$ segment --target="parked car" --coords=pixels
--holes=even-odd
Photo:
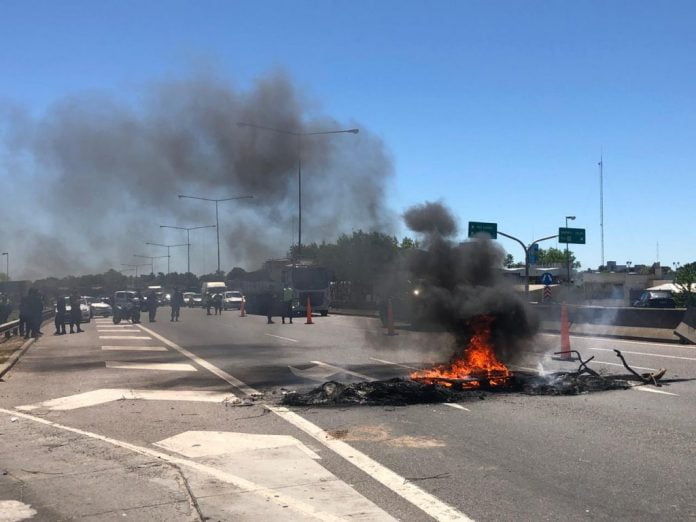
[[[233,309],[240,309],[244,298],[242,293],[238,291],[226,291],[223,295],[223,306],[224,310]]]
[[[676,303],[669,291],[644,291],[640,296],[633,304],[634,307],[659,308],[676,308]]]
[[[85,299],[81,297],[80,301],[81,323],[89,323],[91,320],[91,314],[89,305]],[[59,297],[59,299],[64,299],[66,305],[65,310],[65,314],[64,323],[66,324],[70,323],[71,314],[72,308],[70,302],[70,298],[66,296],[64,297]],[[57,306],[56,308],[56,314],[57,312]]]
[[[185,297],[185,301],[188,307],[202,307],[203,305],[203,299],[202,294],[198,293],[190,293],[188,297],[188,298],[187,302]]]
[[[83,298],[88,305],[90,309],[91,318],[97,316],[107,317],[111,316],[112,312],[112,308],[109,304],[105,302],[103,298],[96,298],[87,296],[83,296]]]

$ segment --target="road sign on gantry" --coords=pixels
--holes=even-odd
[[[497,223],[477,222],[469,222],[468,231],[468,237],[475,237],[476,235],[481,233],[489,235],[491,239],[497,239]]]
[[[558,242],[561,243],[585,244],[585,229],[579,228],[571,228],[559,227]]]

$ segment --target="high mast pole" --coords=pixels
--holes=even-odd
[[[604,266],[605,262],[604,232],[604,219],[603,196],[603,157],[601,153],[600,158],[599,166],[600,186],[600,221],[601,243],[601,265]]]

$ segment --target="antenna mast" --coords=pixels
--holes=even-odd
[[[605,264],[604,231],[604,219],[603,196],[603,158],[600,154],[599,170],[600,180],[600,219],[601,241],[601,265],[604,266]]]

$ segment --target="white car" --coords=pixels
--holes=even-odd
[[[244,300],[244,297],[242,293],[238,291],[225,291],[223,297],[223,306],[224,310],[233,309],[241,309],[241,304]]]
[[[102,299],[98,298],[88,297],[82,297],[88,304],[90,309],[91,317],[100,316],[104,317],[108,317],[112,315],[112,307]]]

